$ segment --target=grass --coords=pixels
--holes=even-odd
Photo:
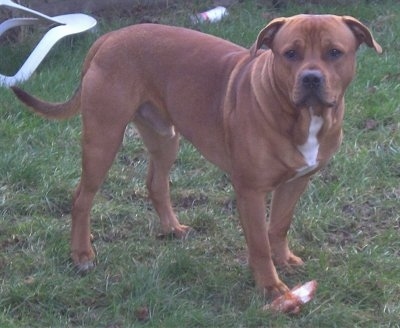
[[[266,300],[256,292],[250,272],[245,264],[245,242],[238,222],[232,189],[226,176],[206,161],[187,143],[183,142],[179,158],[171,175],[173,187],[172,198],[181,221],[194,227],[197,232],[186,241],[155,239],[159,227],[156,215],[147,199],[145,189],[146,153],[139,139],[127,137],[106,182],[96,199],[92,215],[94,243],[98,253],[98,265],[93,272],[83,277],[76,275],[69,258],[70,198],[80,175],[80,117],[58,123],[46,121],[26,111],[4,87],[0,91],[0,327],[374,327],[399,327],[400,307],[399,221],[400,205],[400,120],[399,93],[400,85],[398,55],[400,48],[400,12],[397,1],[355,1],[341,6],[293,5],[276,12],[264,2],[243,1],[231,7],[229,18],[218,24],[200,26],[203,30],[249,47],[268,17],[304,12],[348,14],[360,18],[370,27],[385,50],[380,57],[364,46],[359,52],[357,77],[348,91],[344,142],[339,152],[326,169],[316,175],[298,206],[291,234],[291,246],[306,262],[305,267],[293,273],[280,272],[282,279],[290,286],[313,279],[320,283],[314,300],[296,317],[274,315],[261,311]],[[135,17],[127,17],[110,22],[102,22],[96,32],[66,39],[58,45],[24,87],[33,93],[50,100],[63,101],[72,93],[78,83],[80,66],[88,47],[99,34],[122,25],[135,23]],[[170,8],[157,14],[159,22],[178,25],[188,25],[188,11]],[[20,57],[3,63],[0,71],[10,70],[9,65],[19,66]],[[0,52],[14,53],[18,47],[3,45]]]

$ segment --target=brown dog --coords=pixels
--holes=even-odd
[[[305,189],[311,175],[326,164],[341,143],[345,91],[354,76],[356,51],[362,42],[380,53],[381,49],[365,26],[352,17],[300,15],[289,18],[275,19],[260,32],[256,42],[250,50],[212,36],[181,28],[147,24],[128,27],[107,34],[97,40],[90,50],[84,63],[81,84],[73,97],[65,103],[51,104],[37,99],[17,88],[12,88],[19,99],[43,116],[56,119],[67,118],[81,110],[83,121],[83,150],[82,177],[73,199],[71,245],[73,261],[81,271],[93,267],[94,254],[90,239],[90,212],[94,196],[100,187],[120,146],[127,124],[133,121],[141,135],[150,155],[147,185],[152,202],[160,218],[163,233],[172,233],[181,238],[189,228],[179,223],[170,203],[168,174],[176,158],[179,133],[191,142],[206,158],[229,174],[236,192],[239,214],[248,247],[250,266],[253,270],[257,286],[267,291],[280,294],[288,289],[279,279],[273,262],[280,265],[300,265],[303,261],[291,252],[288,246],[287,235],[296,202]],[[269,225],[266,221],[266,194],[273,192]],[[264,45],[271,50],[259,50]]]

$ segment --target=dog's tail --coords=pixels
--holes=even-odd
[[[18,87],[14,86],[11,88],[17,97],[21,101],[36,113],[47,118],[51,119],[55,119],[59,120],[68,118],[73,116],[78,112],[80,107],[80,103],[81,87],[77,89],[72,97],[67,101],[63,103],[54,103],[46,102],[35,97],[26,92]]]
[[[80,111],[81,97],[81,84],[70,99],[62,103],[52,103],[44,101],[33,96],[16,86],[11,87],[16,96],[26,105],[36,113],[47,118],[60,120],[71,117]],[[91,62],[104,42],[108,39],[112,32],[104,35],[95,42],[90,49],[84,61],[82,73],[82,79],[90,67]]]

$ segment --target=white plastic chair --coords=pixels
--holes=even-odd
[[[37,45],[25,62],[14,76],[8,76],[0,74],[0,86],[12,86],[29,78],[53,46],[62,38],[66,36],[83,32],[90,29],[98,23],[93,17],[81,13],[63,15],[51,17],[17,4],[10,0],[0,0],[0,6],[4,6],[21,10],[35,17],[29,18],[12,18],[5,21],[0,24],[0,35],[9,29],[17,26],[37,24],[44,20],[49,23],[56,24],[44,36]]]

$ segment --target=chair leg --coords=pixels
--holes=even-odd
[[[83,14],[70,14],[51,17],[14,3],[10,0],[0,0],[0,6],[4,6],[25,11],[38,18],[12,18],[0,24],[0,35],[9,29],[17,26],[34,24],[39,23],[41,19],[53,24],[56,23],[57,25],[48,31],[19,70],[14,76],[0,75],[0,86],[12,86],[18,83],[26,80],[30,77],[53,46],[62,38],[66,36],[83,32],[93,27],[97,24],[96,20],[90,16]]]

